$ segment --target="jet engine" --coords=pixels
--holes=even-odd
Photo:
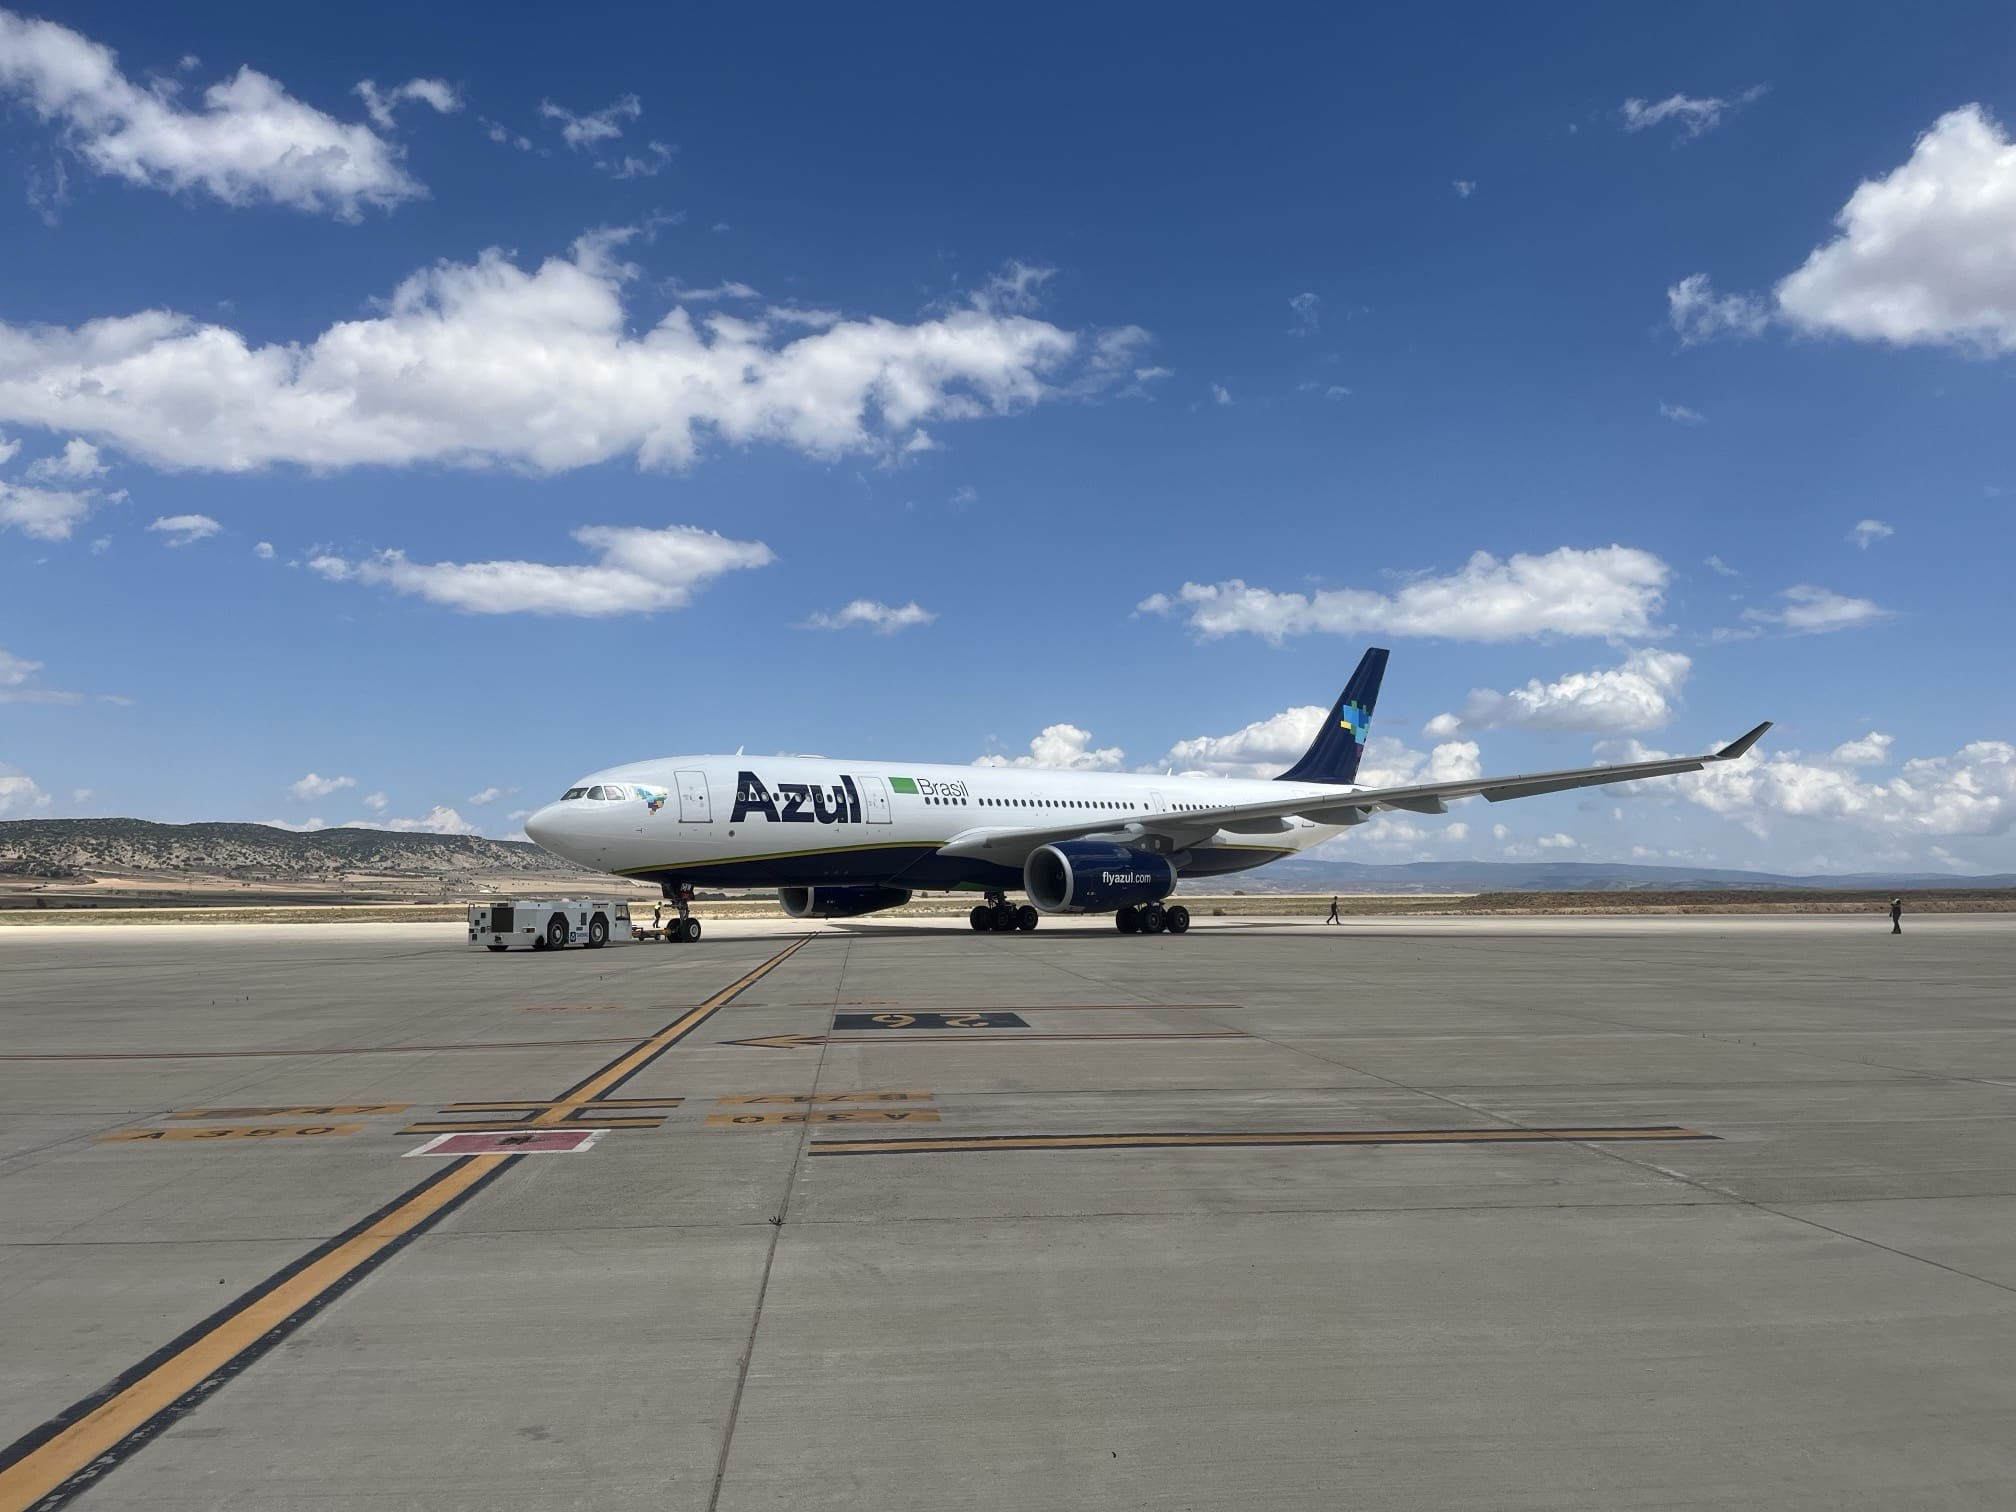
[[[1054,913],[1110,912],[1159,900],[1173,892],[1177,879],[1175,866],[1167,857],[1110,842],[1088,841],[1061,841],[1038,848],[1025,860],[1023,890],[1038,910]]]
[[[885,886],[780,887],[779,897],[784,913],[791,918],[851,918],[901,906],[908,903],[913,895],[909,889]]]

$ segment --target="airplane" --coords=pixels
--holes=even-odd
[[[1771,726],[1767,721],[1710,754],[1509,776],[1365,787],[1355,782],[1390,651],[1368,649],[1306,752],[1277,779],[1255,780],[831,759],[813,756],[687,756],[637,762],[592,773],[526,819],[525,834],[545,849],[586,867],[657,882],[679,910],[667,938],[697,941],[700,927],[687,906],[696,886],[775,887],[789,918],[847,919],[903,906],[917,890],[967,890],[982,895],[968,916],[975,932],[1033,931],[1044,914],[1111,914],[1120,933],[1183,934],[1191,924],[1187,907],[1167,901],[1180,880],[1249,870],[1317,845],[1385,810],[1441,815],[1450,799],[1477,796],[1496,802],[1589,786],[1685,773],[1744,756]]]

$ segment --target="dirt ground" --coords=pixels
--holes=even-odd
[[[1338,907],[1345,916],[1437,915],[1880,914],[1888,908],[1888,894],[1795,890],[1738,891],[1339,895]],[[467,911],[461,903],[418,902],[359,904],[226,904],[221,906],[42,909],[0,909],[0,931],[11,925],[104,925],[125,924],[443,922],[464,920]],[[1185,894],[1179,899],[1195,913],[1210,916],[1299,916],[1327,914],[1331,895],[1259,894],[1214,896]],[[2016,890],[1943,889],[1905,893],[1905,913],[2016,912]],[[783,918],[773,893],[700,901],[693,910],[702,920]],[[964,914],[976,901],[968,894],[919,896],[901,912],[913,916]],[[633,900],[633,914],[648,923],[650,899]]]

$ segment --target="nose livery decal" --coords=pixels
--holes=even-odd
[[[666,790],[642,786],[638,786],[634,789],[644,801],[648,812],[655,814],[660,811],[667,799],[668,794]]]

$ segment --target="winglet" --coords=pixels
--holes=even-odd
[[[1773,721],[1765,721],[1726,746],[1716,751],[1711,759],[1718,760],[1733,760],[1744,756],[1773,725]]]

